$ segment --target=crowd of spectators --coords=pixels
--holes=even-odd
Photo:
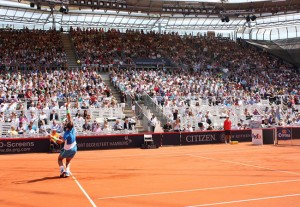
[[[88,68],[67,70],[31,70],[24,71],[20,70],[23,65],[36,69],[39,64],[65,63],[66,58],[62,46],[60,35],[57,31],[24,30],[0,31],[0,62],[8,67],[17,63],[18,67],[11,71],[0,74],[0,111],[25,110],[28,106],[30,111],[39,110],[50,110],[52,115],[56,120],[55,111],[64,107],[58,101],[68,98],[74,100],[74,108],[83,110],[92,108],[113,107],[117,105],[116,99],[110,97],[110,90],[104,83],[98,73],[98,68],[88,67],[94,65],[110,65],[110,77],[115,86],[127,95],[136,100],[140,99],[143,93],[147,93],[159,106],[168,107],[185,108],[185,116],[193,116],[197,115],[190,109],[192,105],[196,107],[206,104],[212,106],[236,106],[257,104],[266,99],[273,103],[280,104],[287,107],[281,109],[295,114],[293,118],[298,119],[294,106],[299,104],[300,86],[299,75],[291,65],[241,40],[233,41],[229,39],[204,36],[193,36],[189,35],[181,36],[176,33],[166,33],[148,32],[128,30],[124,33],[114,29],[105,30],[101,29],[83,29],[77,28],[70,31],[71,36],[80,61]],[[154,59],[163,58],[168,59],[173,63],[174,68],[160,67],[153,69],[136,69],[134,58],[143,58]],[[180,122],[177,118],[172,120],[172,127],[177,129]],[[91,120],[86,123],[85,130],[92,130]],[[117,65],[127,65],[126,69],[113,66]],[[19,100],[28,100],[27,107]],[[274,121],[278,122],[281,118],[277,116]],[[124,105],[125,99],[123,95],[122,104]],[[265,115],[273,114],[268,111]]]
[[[280,104],[280,106],[285,106],[284,110],[290,109],[299,104],[300,86],[299,75],[292,65],[286,63],[279,59],[240,40],[236,42],[222,38],[214,38],[203,36],[194,37],[190,36],[181,37],[176,34],[159,34],[128,31],[127,33],[122,35],[116,32],[119,36],[119,41],[123,43],[123,38],[127,35],[136,36],[136,41],[130,42],[133,46],[144,45],[148,46],[147,40],[155,37],[157,41],[151,43],[148,51],[154,51],[154,54],[159,54],[170,59],[176,63],[177,67],[170,69],[164,67],[155,69],[136,69],[132,67],[121,70],[116,68],[111,71],[111,81],[122,91],[136,99],[140,99],[143,93],[147,93],[159,105],[163,107],[172,107],[183,108],[190,107],[192,102],[197,106],[201,106],[204,102],[211,106],[215,105],[230,106],[251,105],[260,103],[264,100],[269,100],[271,104]],[[191,110],[187,110],[186,116],[190,116]],[[150,53],[146,53],[146,57],[151,58]],[[140,37],[143,37],[143,42],[138,41]],[[154,46],[159,43],[160,49]],[[121,46],[119,51],[124,51]],[[161,47],[166,53],[161,52]],[[276,119],[276,124],[280,121]],[[103,33],[104,38],[106,33]]]
[[[41,30],[30,30],[25,28],[21,30],[4,29],[0,30],[0,67],[8,69],[29,69],[34,70],[42,68],[59,68],[66,67],[67,60],[65,51],[64,50],[61,37],[60,32],[52,30],[45,31]]]
[[[32,128],[37,130],[47,126],[56,126],[57,123],[61,125],[64,118],[61,112],[65,112],[65,103],[67,99],[71,100],[71,110],[79,110],[76,114],[74,112],[74,119],[81,123],[82,129],[85,130],[94,131],[94,127],[85,129],[83,124],[86,120],[90,126],[94,120],[89,111],[91,110],[115,108],[119,106],[116,98],[112,96],[109,87],[105,84],[100,75],[96,71],[87,69],[86,70],[76,69],[71,70],[42,70],[37,72],[32,70],[24,71],[13,70],[0,74],[0,123],[10,123],[15,130],[22,134],[32,122],[36,127]],[[62,132],[63,125],[56,131]]]
[[[91,108],[115,106],[117,103],[115,98],[111,97],[110,90],[106,85],[99,74],[93,70],[71,69],[73,70],[41,70],[37,72],[32,70],[28,71],[21,71],[13,70],[0,74],[0,97],[1,111],[9,110],[9,111],[26,109],[23,103],[26,99],[28,109],[58,109],[64,106],[59,105],[57,101],[64,101],[68,98],[74,102],[74,107],[84,109]]]

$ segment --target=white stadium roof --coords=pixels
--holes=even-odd
[[[17,29],[24,26],[47,29],[53,26],[66,28],[71,27],[87,27],[117,28],[121,30],[132,29],[171,31],[177,31],[181,33],[187,32],[188,33],[192,32],[195,34],[200,31],[242,32],[244,34],[256,31],[256,37],[263,35],[264,40],[270,37],[277,39],[281,38],[277,33],[281,33],[283,27],[285,32],[288,28],[292,28],[287,36],[300,36],[300,0],[294,0],[203,0],[197,1],[191,0],[187,1],[175,0],[171,1],[157,0],[69,0],[63,0],[62,4],[60,0],[34,0],[30,1],[18,0],[0,0],[0,22],[3,27],[8,24]],[[61,12],[61,6],[67,9],[67,12]],[[266,33],[270,35],[265,38]]]

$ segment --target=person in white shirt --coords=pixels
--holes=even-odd
[[[150,126],[150,131],[153,132],[155,131],[155,128],[157,121],[156,117],[153,115],[152,114],[152,118],[150,119],[149,128]]]
[[[59,106],[58,106],[57,102],[53,102],[52,104],[52,108],[50,109],[55,110],[57,110],[55,111],[59,110]]]
[[[177,118],[174,123],[173,126],[173,131],[178,132],[180,132],[181,128],[180,120],[181,119]]]
[[[30,114],[27,119],[29,122],[35,122],[37,120],[37,116],[35,115],[34,111],[30,111]]]
[[[5,117],[3,112],[0,112],[0,122],[3,123],[5,122]]]
[[[18,119],[15,112],[12,112],[11,116],[9,120],[11,122],[11,126],[14,126],[16,129],[19,125],[19,117]]]
[[[43,109],[39,117],[39,120],[43,120],[46,125],[48,123],[47,116],[47,115]]]
[[[184,130],[187,132],[193,132],[194,131],[192,126],[189,124],[188,124],[187,128]]]
[[[4,103],[1,103],[0,111],[3,112],[7,110],[8,105]]]
[[[30,122],[26,129],[26,134],[36,134],[37,132],[37,128],[34,124],[33,122]]]
[[[24,122],[20,122],[19,125],[16,130],[18,131],[18,134],[24,134],[26,132],[26,128],[23,123]]]
[[[31,111],[35,111],[36,109],[34,102],[31,102],[30,107],[28,109]]]

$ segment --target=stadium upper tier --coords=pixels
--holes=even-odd
[[[182,34],[186,32],[196,34],[200,31],[220,31],[229,34],[235,39],[237,31],[241,32],[243,36],[247,36],[244,29],[250,29],[246,32],[252,33],[251,29],[262,29],[276,27],[285,27],[299,25],[300,21],[300,1],[292,0],[266,0],[262,1],[238,0],[219,0],[187,1],[158,1],[146,0],[141,1],[133,0],[120,1],[108,0],[103,1],[97,0],[69,0],[65,1],[47,0],[2,0],[0,3],[0,23],[4,25],[8,24],[15,28],[22,28],[24,24],[31,28],[38,28],[47,29],[55,27],[58,28],[62,27],[67,31],[71,26],[76,27],[112,28],[124,31],[127,29],[135,29],[151,31],[157,31],[178,32]],[[283,38],[274,31],[269,35],[273,38]],[[263,32],[260,30],[259,34],[266,35],[269,31]],[[300,36],[296,32],[293,37]]]
[[[62,44],[60,33],[56,31],[51,30],[47,31],[37,30],[29,30],[26,29],[22,30],[0,30],[0,63],[2,66],[20,68],[18,69],[27,68],[36,69],[46,67],[48,68],[53,67],[64,67],[67,61],[66,56]]]
[[[191,36],[189,35],[181,36],[177,33],[167,33],[161,34],[153,32],[148,32],[128,30],[124,34],[117,30],[112,29],[106,32],[96,29],[82,29],[78,28],[74,29],[71,28],[71,35],[73,40],[79,57],[82,63],[86,65],[97,64],[103,65],[112,64],[122,64],[134,65],[135,59],[140,58],[154,59],[159,59],[163,58],[166,62],[170,61],[170,65],[181,68],[195,70],[211,68],[235,70],[240,69],[276,69],[280,69],[291,68],[291,66],[282,62],[278,59],[272,57],[266,53],[259,52],[256,47],[251,46],[242,41],[235,42],[225,38],[219,38],[204,36]]]

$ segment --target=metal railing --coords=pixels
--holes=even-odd
[[[162,125],[166,124],[168,121],[168,117],[165,115],[164,115],[162,106],[157,103],[146,93],[143,94],[144,105],[147,106],[154,115],[160,121]]]
[[[149,126],[148,126],[150,122],[150,119],[147,117],[146,112],[138,103],[138,102],[135,101],[135,113],[137,120],[138,122],[139,120],[140,125],[145,129],[149,129]],[[150,130],[146,130],[148,131]]]
[[[76,50],[74,41],[72,37],[71,33],[68,33],[68,36],[71,42],[71,47],[73,51],[74,57],[75,55],[76,60],[80,60],[80,59],[78,55],[77,50]]]

